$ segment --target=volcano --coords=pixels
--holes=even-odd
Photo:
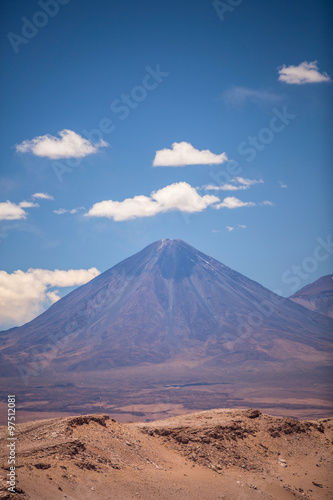
[[[256,386],[281,388],[292,380],[297,381],[299,389],[325,382],[331,361],[329,353],[331,349],[333,320],[310,310],[286,298],[281,297],[180,240],[165,239],[153,243],[64,297],[30,323],[0,333],[1,375],[15,377],[19,374],[27,386],[41,380],[64,387],[72,387],[77,398],[76,383],[90,387],[123,388],[130,398],[140,390],[197,387],[226,384],[245,387],[250,378]],[[193,407],[203,410],[209,402],[204,398]]]

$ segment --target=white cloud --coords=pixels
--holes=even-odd
[[[284,183],[281,181],[279,181],[280,187],[283,188],[288,188],[288,186]]]
[[[266,200],[266,201],[261,202],[260,205],[265,206],[274,206],[274,203],[271,201]]]
[[[37,199],[54,200],[54,198],[53,196],[48,194],[49,193],[36,193],[32,195],[32,198]]]
[[[257,205],[253,202],[244,202],[235,197],[228,197],[224,198],[223,202],[218,204],[219,205],[214,205],[214,208],[218,209],[223,208],[233,209],[243,207],[251,207]]]
[[[21,203],[17,204],[8,201],[0,203],[0,220],[13,220],[26,219],[27,215],[28,215],[24,208],[38,207],[40,205],[30,202],[22,201]]]
[[[163,149],[156,152],[153,164],[155,167],[159,166],[182,167],[188,165],[204,165],[221,164],[227,161],[226,152],[219,155],[215,154],[208,150],[202,150],[202,151],[195,149],[190,143],[184,142],[176,143],[176,142],[172,144],[172,149]]]
[[[39,207],[39,204],[37,203],[25,201],[23,201],[19,203],[19,207],[24,208],[34,208]]]
[[[204,187],[205,190],[214,191],[233,191],[241,189],[247,189],[244,187],[238,187],[234,184],[225,184],[220,186],[216,185],[208,185]]]
[[[227,231],[230,232],[234,231],[235,230],[245,229],[247,227],[246,225],[242,225],[238,224],[237,227],[231,226],[226,226]],[[222,231],[220,230],[219,230],[213,229],[212,232],[214,233],[218,233]]]
[[[230,183],[219,186],[217,185],[210,185],[204,186],[205,190],[214,190],[231,191],[244,190],[249,189],[251,186],[265,182],[261,179],[257,180],[246,179],[241,177],[237,177],[232,179],[231,179]]]
[[[241,185],[245,186],[246,189],[253,185],[262,183],[265,182],[261,179],[257,180],[246,179],[241,177],[236,177],[235,180],[237,182]]]
[[[79,212],[81,210],[85,210],[85,207],[78,207],[73,209],[72,209],[68,212],[71,214],[75,214]]]
[[[288,84],[296,84],[317,83],[331,80],[327,73],[320,73],[318,70],[318,61],[308,62],[305,61],[297,66],[290,65],[290,66],[283,65],[278,71],[279,75],[279,80]]]
[[[197,193],[196,189],[185,182],[179,182],[167,186],[157,191],[153,191],[149,197],[140,195],[120,201],[107,200],[94,204],[85,216],[100,217],[105,217],[110,218],[116,221],[121,221],[143,217],[150,217],[160,213],[171,211],[180,211],[189,213],[200,212],[204,210],[209,206],[220,201],[218,197],[210,195],[201,196]]]
[[[230,232],[235,230],[246,229],[247,226],[246,225],[242,225],[238,224],[237,227],[230,226],[226,226],[226,229]]]
[[[83,269],[73,270],[58,270],[30,269],[26,272],[18,270],[10,274],[4,271],[0,271],[0,329],[9,328],[15,325],[20,325],[31,320],[60,298],[58,294],[58,290],[51,290],[55,287],[59,288],[80,285],[84,284],[101,273],[95,267],[87,270]]]
[[[261,104],[267,102],[275,102],[281,100],[281,96],[265,90],[259,90],[243,87],[234,87],[227,90],[223,93],[222,97],[225,102],[234,106],[240,105],[248,99],[256,104]]]
[[[27,140],[16,146],[16,151],[23,153],[30,152],[37,156],[50,158],[51,159],[74,158],[81,158],[93,153],[97,152],[99,148],[109,146],[106,142],[102,140],[98,143],[94,143],[73,131],[65,129],[59,132],[60,138],[49,135],[39,136],[31,140]]]
[[[56,214],[61,215],[65,213],[75,214],[81,210],[85,210],[85,207],[81,206],[73,209],[62,209],[64,208],[57,209],[53,211]]]

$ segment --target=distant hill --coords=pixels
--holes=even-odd
[[[333,318],[333,276],[332,274],[324,276],[312,283],[304,287],[289,298],[296,303],[300,304],[308,309]]]

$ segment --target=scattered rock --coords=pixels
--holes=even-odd
[[[92,470],[100,472],[100,468],[93,463],[85,461],[81,461],[83,462],[74,462],[77,467],[84,470]]]
[[[37,464],[33,464],[36,469],[38,469],[45,470],[51,468],[51,464],[45,463],[35,463]]]
[[[245,412],[245,416],[251,419],[257,418],[262,414],[259,410],[255,409],[250,409]]]
[[[109,415],[103,414],[105,415],[87,415],[75,417],[69,420],[68,423],[68,427],[74,428],[78,426],[86,424],[88,425],[93,422],[95,422],[103,426],[104,427],[106,427],[106,421],[110,419]]]

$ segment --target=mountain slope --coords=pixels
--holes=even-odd
[[[320,278],[314,282],[304,287],[289,298],[294,302],[300,304],[308,309],[333,318],[333,275],[331,274]]]
[[[302,346],[301,351],[307,350],[326,351],[330,338],[329,331],[332,321],[309,311],[287,299],[282,299],[260,285],[202,253],[180,240],[163,240],[152,244],[63,298],[34,320],[24,326],[2,333],[2,352],[6,360],[15,363],[32,363],[37,352],[52,359],[52,364],[60,365],[67,370],[88,370],[106,368],[114,366],[131,366],[144,362],[160,363],[180,356],[184,359],[215,359],[219,361],[229,357],[231,353],[238,353],[238,360],[253,359],[279,359],[286,356],[287,345],[295,351],[289,357],[297,357],[297,345]]]

